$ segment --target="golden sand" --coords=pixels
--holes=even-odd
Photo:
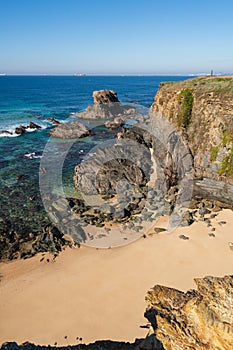
[[[156,284],[160,284],[185,290],[194,287],[193,278],[209,275],[220,276],[233,273],[233,252],[229,246],[229,242],[233,241],[233,213],[229,210],[224,210],[211,222],[216,229],[214,238],[208,235],[211,231],[204,222],[197,222],[189,227],[176,229],[172,234],[162,233],[140,240],[121,248],[103,250],[84,247],[72,249],[67,248],[58,258],[55,262],[47,262],[48,256],[40,263],[41,254],[31,259],[0,264],[1,281],[0,286],[0,343],[8,341],[15,341],[19,343],[29,341],[39,344],[55,344],[59,345],[77,344],[76,337],[82,337],[85,343],[103,339],[133,341],[136,337],[140,338],[146,336],[146,330],[139,327],[147,322],[143,316],[146,306],[144,299],[147,291]],[[179,239],[180,235],[188,236],[189,240]],[[219,224],[220,221],[226,221],[226,224]]]

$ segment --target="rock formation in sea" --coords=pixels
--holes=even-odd
[[[117,94],[114,90],[100,90],[98,91],[94,91],[93,93],[94,103],[97,104],[103,104],[110,103],[119,102],[119,100]]]
[[[98,119],[107,120],[112,119],[115,117],[127,118],[130,115],[134,115],[136,111],[134,107],[121,104],[118,98],[117,93],[113,90],[101,90],[95,91],[93,93],[94,104],[88,106],[84,111],[76,113],[76,116],[81,119]]]
[[[110,143],[107,148],[99,148],[94,156],[76,166],[74,181],[76,186],[88,195],[98,193],[105,197],[123,193],[127,202],[121,199],[114,208],[109,206],[105,212],[111,216],[114,213],[118,219],[142,209],[147,194],[159,204],[162,196],[168,204],[168,213],[177,203],[198,208],[200,215],[204,216],[211,206],[219,206],[232,207],[233,191],[233,78],[206,77],[192,79],[181,82],[161,84],[152,106],[150,120],[146,120],[131,127],[122,129],[114,143]],[[194,279],[198,289],[185,292],[159,285],[154,286],[146,295],[147,308],[145,315],[148,321],[149,332],[147,337],[132,344],[107,341],[99,341],[94,344],[69,346],[69,349],[90,349],[180,350],[233,350],[233,275],[223,277],[209,277]],[[48,226],[40,237],[32,235],[29,240],[22,240],[8,224],[8,220],[3,220],[1,224],[6,233],[1,236],[0,245],[5,259],[30,256],[36,253],[50,249],[57,252],[66,241],[56,228]],[[131,115],[130,109],[125,109],[118,103],[116,92],[94,93],[94,104],[77,116],[85,118],[111,119],[122,113],[126,116]],[[21,346],[14,343],[3,344],[1,350],[22,350],[56,348],[56,346],[42,347],[27,343]],[[157,166],[156,188],[147,188],[152,169],[153,156]],[[179,200],[179,185],[188,173],[190,177]],[[190,186],[193,181],[193,199],[189,199]],[[133,196],[127,186],[127,182],[133,184]],[[205,201],[200,207],[200,198]],[[169,128],[166,120],[171,122]],[[118,186],[119,179],[121,186],[120,190]],[[61,126],[62,134],[65,127]],[[193,221],[188,217],[187,222]],[[7,235],[11,229],[11,236]],[[24,254],[19,254],[20,249]]]
[[[218,210],[222,208],[232,208],[233,198],[232,171],[232,155],[233,133],[232,118],[233,112],[232,101],[233,93],[233,78],[209,77],[201,77],[173,83],[162,83],[156,95],[149,119],[130,112],[136,112],[122,106],[118,101],[117,94],[111,90],[102,90],[93,94],[95,103],[82,112],[87,117],[98,118],[96,111],[103,111],[102,117],[110,116],[107,127],[113,128],[118,127],[131,117],[137,124],[124,126],[117,135],[117,139],[106,148],[104,142],[104,148],[99,147],[94,155],[76,166],[74,180],[76,187],[84,193],[97,193],[111,202],[105,205],[104,216],[94,207],[95,213],[89,211],[87,222],[100,225],[106,220],[116,219],[120,221],[141,213],[147,200],[151,211],[145,214],[145,220],[157,210],[159,214],[171,214],[174,208],[185,207],[186,213],[182,216],[172,216],[173,224],[188,225],[196,220],[193,210]],[[46,251],[53,247],[53,238],[51,244],[43,243],[46,238],[41,227],[28,238],[25,232],[30,233],[30,228],[23,231],[18,219],[12,225],[13,220],[5,217],[0,221],[0,231],[1,259],[11,259],[19,257],[29,257],[40,251]],[[59,137],[78,137],[90,134],[90,131],[77,121],[71,123],[71,128],[65,124],[60,124],[52,132]],[[91,208],[85,208],[85,203],[68,198],[76,212],[88,210]],[[156,163],[157,173],[156,183],[147,185],[153,170],[153,163]],[[111,200],[115,195],[119,195],[119,200],[112,205]],[[116,114],[115,105],[125,114]],[[40,127],[31,123],[26,128]],[[59,237],[59,249],[63,242]],[[19,131],[23,133],[25,126]],[[50,223],[46,221],[45,228]],[[183,186],[182,192],[179,184]]]
[[[59,125],[60,123],[58,120],[53,117],[50,117],[46,119],[51,122],[51,123],[55,125]]]
[[[156,163],[156,173],[157,179],[151,189],[155,192],[154,199],[159,203],[164,202],[165,210],[162,214],[170,214],[175,207],[176,211],[171,220],[174,227],[177,223],[188,224],[193,222],[191,212],[181,220],[183,209],[187,210],[192,198],[207,199],[213,202],[213,206],[223,203],[225,207],[232,208],[233,198],[233,108],[232,100],[233,96],[233,78],[203,77],[172,83],[162,83],[155,97],[155,101],[151,107],[149,118],[139,120],[135,117],[136,124],[130,126],[124,125],[123,129],[118,133],[115,145],[96,150],[96,155],[76,167],[74,179],[75,186],[84,193],[93,194],[107,194],[116,195],[116,186],[112,184],[113,178],[112,173],[118,174],[115,178],[115,182],[125,178],[140,188],[142,184],[139,176],[133,180],[124,174],[122,159],[125,165],[130,161],[136,164],[138,168],[143,168],[145,161],[149,164]],[[89,108],[93,112],[93,106],[105,106],[105,117],[111,115],[111,104],[108,91],[102,91],[94,92],[95,104],[88,107],[85,113],[89,114]],[[124,118],[118,117],[105,123],[107,127],[115,129],[124,123]],[[142,146],[149,150],[151,154],[142,158],[135,156],[136,151],[139,156]],[[153,169],[149,167],[141,169],[148,181]],[[144,184],[142,200],[146,198],[146,188],[148,184]],[[112,151],[117,149],[117,153]],[[153,162],[149,162],[149,157]]]
[[[15,131],[14,131],[16,135],[21,135],[25,134],[26,131],[34,129],[41,129],[41,126],[38,125],[33,122],[30,122],[28,126],[21,125],[15,128]],[[0,132],[1,134],[12,135],[13,133],[7,130],[3,130]]]
[[[72,121],[74,122],[64,124],[60,123],[53,129],[50,132],[50,136],[57,138],[67,139],[80,138],[86,137],[92,135],[92,131],[88,129],[85,125],[78,121]]]

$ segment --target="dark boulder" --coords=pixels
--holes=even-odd
[[[33,122],[29,122],[31,123],[25,128],[30,129],[41,129],[41,126],[38,125]]]
[[[51,122],[53,123],[51,124],[58,125],[61,123],[59,121],[52,117],[53,118],[48,118],[47,120]]]
[[[12,132],[10,132],[7,130],[2,130],[0,133],[3,134],[12,135]]]
[[[15,134],[20,135],[24,134],[26,131],[26,127],[22,125],[20,125],[20,126],[15,128]]]

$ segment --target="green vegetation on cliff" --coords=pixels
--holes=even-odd
[[[219,175],[224,175],[228,177],[230,177],[233,173],[233,131],[229,132],[230,131],[226,131],[223,133],[223,137],[222,146],[227,149],[227,153],[222,162],[221,167],[219,171]]]
[[[164,82],[160,84],[160,88],[164,90],[170,91],[175,88],[184,89],[190,89],[195,90],[196,95],[197,94],[202,94],[210,91],[213,92],[220,92],[224,94],[233,93],[233,79],[231,76],[221,77],[209,76],[205,76],[203,77],[191,78],[183,81],[175,82]]]
[[[230,154],[226,156],[222,162],[221,167],[221,169],[219,171],[219,175],[224,175],[228,177],[230,177],[233,173],[233,146],[230,153]]]
[[[180,106],[177,116],[177,123],[179,128],[182,127],[187,128],[190,122],[191,117],[192,115],[193,101],[194,99],[193,98],[192,91],[189,89],[184,89],[186,90],[182,90],[178,96],[178,102]]]
[[[210,161],[212,162],[216,161],[218,155],[219,149],[219,147],[217,146],[213,146],[211,149]]]
[[[204,76],[176,82],[168,82],[161,84],[157,93],[153,104],[151,108],[152,112],[159,113],[168,118],[179,131],[184,138],[193,157],[195,174],[198,178],[205,177],[218,180],[221,175],[221,179],[233,185],[233,76]]]

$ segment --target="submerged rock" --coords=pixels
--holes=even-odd
[[[53,117],[51,118],[50,116],[47,120],[51,122],[53,123],[51,124],[58,125],[61,123]]]

